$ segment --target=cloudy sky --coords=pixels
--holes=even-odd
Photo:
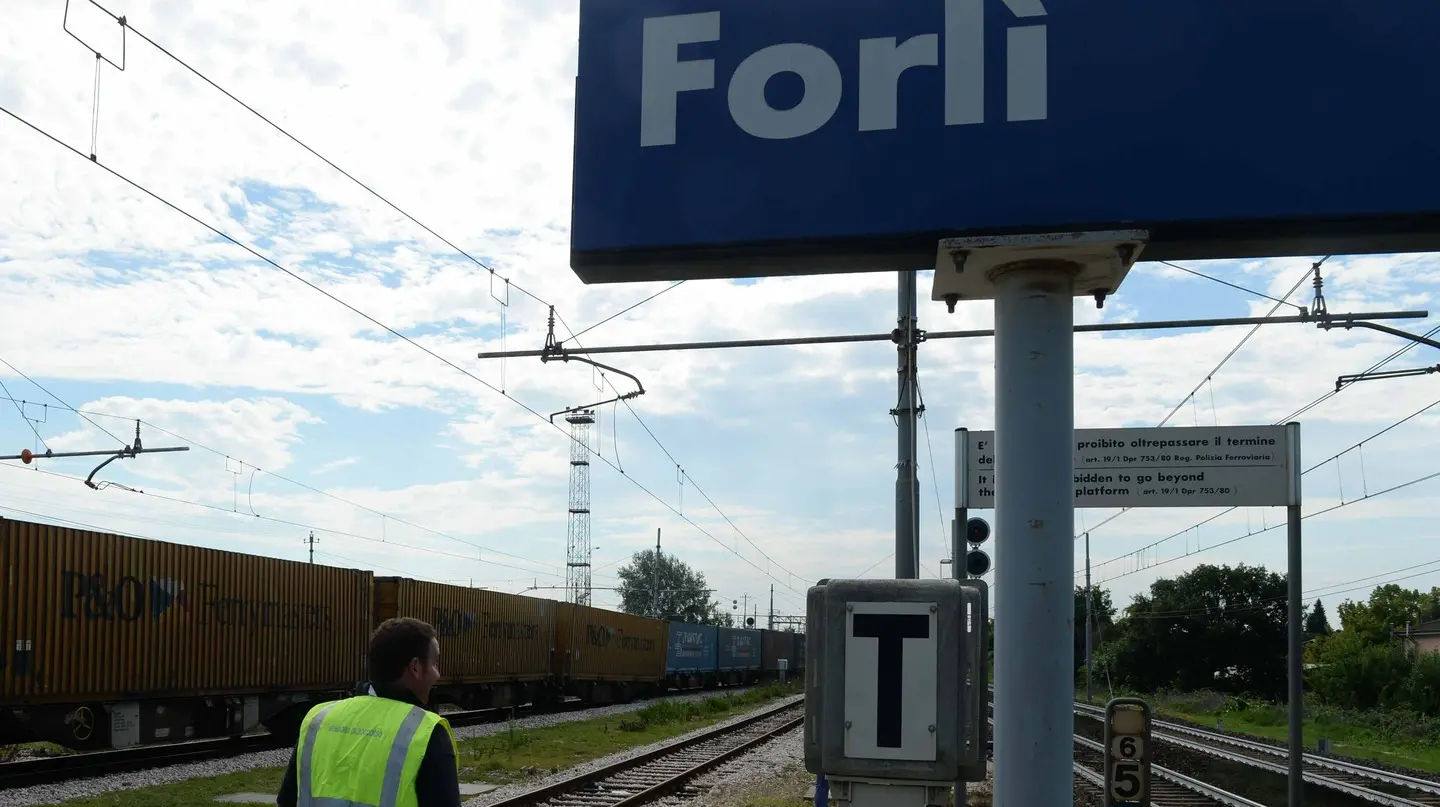
[[[547,305],[580,332],[667,287],[582,285],[567,266],[573,76],[577,27],[575,0],[395,1],[366,4],[109,0],[146,35],[475,258],[473,262],[131,32],[121,71],[103,62],[95,117],[95,60],[62,26],[62,0],[10,0],[0,27],[0,440],[5,452],[119,448],[140,421],[146,446],[191,445],[189,452],[114,462],[96,478],[115,483],[93,492],[80,483],[94,465],[87,458],[0,467],[0,513],[185,543],[304,560],[312,529],[319,562],[563,598],[569,439],[548,413],[612,396],[632,382],[575,365],[476,359],[476,353],[544,344]],[[666,548],[705,573],[726,603],[748,595],[781,613],[803,613],[803,592],[811,580],[892,574],[895,349],[889,343],[609,356],[647,391],[629,405],[602,407],[592,439],[595,586],[615,586],[614,570],[660,531]],[[1303,414],[1307,591],[1327,602],[1363,595],[1370,584],[1440,585],[1439,478],[1389,490],[1440,470],[1440,405],[1354,448],[1440,398],[1440,375],[1360,383],[1326,399],[1339,374],[1360,372],[1405,346],[1380,333],[1263,327],[1077,336],[1077,427],[1270,424],[1324,398]],[[594,329],[579,340],[586,346],[887,331],[894,327],[894,274],[684,284]],[[1157,578],[1201,563],[1260,563],[1284,571],[1283,509],[1077,511],[1076,531],[1090,530],[1098,579],[1124,602]],[[993,348],[989,339],[933,341],[922,346],[920,432],[924,575],[940,574],[952,504],[952,430],[993,428]],[[1266,315],[1320,257],[1185,265],[1254,294],[1165,265],[1141,264],[1103,311],[1076,300],[1082,322]],[[1440,259],[1433,255],[1336,257],[1323,264],[1332,312],[1435,308]],[[123,62],[119,26],[86,3],[74,2],[69,27],[113,62]],[[993,320],[986,304],[963,305],[947,315],[921,275],[921,327],[984,328]],[[363,313],[371,320],[207,230],[200,219]],[[1440,363],[1440,350],[1413,348],[1386,370]],[[106,167],[179,207],[184,215],[107,172]],[[1413,332],[1440,326],[1440,316],[1402,324]],[[1307,281],[1288,301],[1310,305]]]

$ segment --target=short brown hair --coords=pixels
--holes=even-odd
[[[401,678],[410,661],[418,659],[424,662],[430,659],[430,642],[438,637],[435,629],[429,624],[420,620],[406,617],[386,620],[375,629],[370,639],[368,651],[369,676],[373,681],[389,683]]]

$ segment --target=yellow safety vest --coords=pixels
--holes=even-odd
[[[414,784],[430,739],[437,726],[443,726],[454,745],[454,735],[448,722],[433,712],[400,701],[367,695],[318,704],[309,711],[301,726],[296,760],[298,807],[419,807]]]

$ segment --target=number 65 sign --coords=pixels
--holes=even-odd
[[[1150,807],[1151,727],[1152,717],[1150,708],[1146,702],[1137,698],[1122,697],[1110,700],[1106,705],[1104,738],[1107,756],[1105,770],[1105,807]]]

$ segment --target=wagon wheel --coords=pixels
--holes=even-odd
[[[82,706],[73,712],[69,721],[72,725],[72,733],[75,739],[83,742],[89,739],[93,735],[95,718],[92,710],[87,706]]]

